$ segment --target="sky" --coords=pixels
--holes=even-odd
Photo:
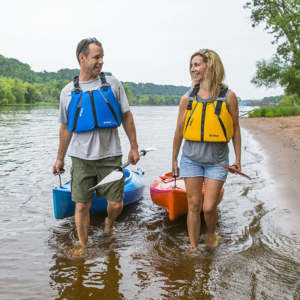
[[[64,68],[79,68],[75,53],[77,45],[83,38],[96,37],[104,46],[104,62],[103,71],[110,72],[121,81],[151,83],[163,85],[190,86],[189,61],[192,54],[199,49],[206,48],[214,50],[218,53],[225,67],[226,77],[224,81],[241,99],[260,99],[264,97],[282,95],[284,90],[280,87],[275,89],[257,88],[250,82],[256,71],[256,62],[262,59],[270,59],[276,51],[276,45],[272,45],[273,36],[265,31],[263,24],[253,29],[250,18],[251,12],[242,7],[248,0],[134,0],[50,0],[0,0],[0,54],[8,58],[14,58],[29,65],[33,71],[55,72]]]

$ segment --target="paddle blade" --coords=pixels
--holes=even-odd
[[[234,174],[238,174],[248,179],[248,180],[252,180],[252,178],[245,174],[240,171],[238,171],[235,167],[221,164],[216,163],[216,165],[218,165],[222,167],[227,169],[229,172]]]
[[[123,176],[123,173],[117,170],[115,170],[108,175],[95,186],[89,189],[89,191],[95,190],[96,189],[101,186],[103,186],[109,183],[120,180]]]
[[[158,149],[156,148],[150,147],[143,150],[147,152],[153,151],[156,151]]]
[[[146,148],[140,151],[140,156],[145,156],[148,152],[157,150],[157,148]]]

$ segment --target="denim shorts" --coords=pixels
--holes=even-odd
[[[192,160],[183,155],[182,156],[180,161],[180,165],[179,176],[183,178],[192,177],[203,177],[216,180],[225,182],[227,178],[228,172],[228,170],[213,163],[203,163]],[[226,165],[230,164],[229,163],[229,158],[227,155],[227,158],[222,161],[218,162],[218,163]]]

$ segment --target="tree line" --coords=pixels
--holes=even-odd
[[[32,104],[44,102],[53,103],[59,103],[60,92],[62,88],[72,80],[76,76],[80,73],[80,69],[62,69],[56,72],[48,72],[44,70],[43,72],[34,72],[28,64],[19,61],[13,58],[6,58],[0,54],[0,105],[15,104]],[[156,85],[152,83],[144,83],[122,82],[129,101],[130,105],[178,105],[182,95],[188,91],[190,87],[166,85]],[[105,72],[106,75],[113,75],[109,72]]]
[[[259,87],[264,86],[268,88],[273,87],[280,86],[285,89],[285,95],[278,105],[295,106],[300,106],[300,33],[299,29],[300,25],[300,0],[253,0],[245,3],[244,8],[251,10],[251,15],[252,27],[256,27],[262,24],[267,32],[275,37],[271,44],[277,44],[277,50],[271,59],[262,59],[256,63],[256,73],[251,81],[255,86]]]

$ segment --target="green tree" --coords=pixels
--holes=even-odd
[[[34,104],[41,96],[41,94],[38,89],[38,83],[32,84],[25,82],[24,85],[26,89],[25,98],[25,103],[30,104]]]
[[[245,4],[243,8],[251,9],[251,16],[252,26],[255,27],[263,23],[266,31],[274,36],[272,43],[278,45],[276,54],[269,60],[264,59],[256,63],[256,75],[252,78],[251,82],[259,87],[263,86],[270,87],[274,87],[278,85],[284,87],[287,94],[293,94],[300,95],[300,33],[299,29],[300,23],[300,0],[253,0]]]
[[[134,102],[135,102],[128,84],[127,83],[123,85],[123,87],[125,91],[128,101],[130,105],[134,104]]]
[[[286,95],[275,105],[280,106],[284,106],[282,107],[289,106],[300,106],[300,98],[294,95]]]
[[[22,80],[18,79],[10,79],[11,83],[11,89],[13,94],[16,98],[16,103],[22,104],[25,103],[25,98],[26,88]]]
[[[17,98],[13,95],[10,82],[9,82],[8,78],[2,77],[4,78],[0,78],[0,104],[11,104],[15,103],[16,99]]]

